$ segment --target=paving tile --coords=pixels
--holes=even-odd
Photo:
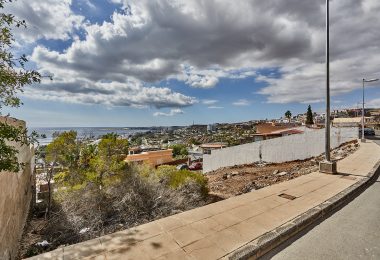
[[[189,260],[193,259],[192,257],[187,254],[186,253],[183,249],[179,249],[179,250],[174,251],[164,255],[158,258],[155,258],[155,260]]]
[[[229,213],[236,217],[242,221],[243,221],[252,217],[260,213],[253,208],[253,205],[245,205],[231,210],[230,209]],[[263,206],[261,210],[265,210]]]
[[[275,213],[274,209],[271,210],[267,211],[264,213],[254,217],[251,219],[250,220],[257,224],[259,227],[264,228],[268,231],[270,231],[279,226],[285,223],[285,220],[282,219],[281,216],[277,216],[272,213]]]
[[[180,219],[185,222],[190,223],[192,223],[209,217],[213,215],[213,212],[207,208],[201,207],[199,208],[198,208],[188,211],[175,215],[176,218]]]
[[[86,241],[82,243],[67,246],[63,248],[63,252],[64,260],[68,260],[95,256],[105,252],[105,250],[99,239],[98,238],[92,240]]]
[[[168,232],[178,244],[182,247],[194,242],[198,240],[203,238],[205,235],[195,229],[190,225],[189,225],[182,227],[172,230]]]
[[[184,249],[188,256],[192,258],[193,259],[201,260],[212,259],[218,259],[222,257],[227,254],[227,252],[220,248],[206,237],[196,242],[185,247],[184,248]]]
[[[133,246],[139,242],[144,241],[136,238],[136,233],[131,230],[124,230],[126,231],[122,231],[114,233],[109,235],[103,236],[99,238],[101,243],[103,247],[106,251],[113,251],[111,250],[117,249],[121,247],[128,247]]]
[[[246,238],[241,236],[238,231],[234,228],[232,227],[228,227],[228,228],[216,233],[206,237],[206,239],[207,239],[215,244],[224,251],[226,252],[230,252],[242,246],[246,243]]]
[[[190,227],[205,235],[209,235],[226,228],[222,225],[217,222],[211,218],[207,218],[193,223],[189,226],[192,226]]]
[[[136,245],[129,246],[125,246],[115,249],[106,252],[106,259],[109,260],[150,260],[152,259],[143,249],[140,245],[136,244]]]
[[[247,243],[253,240],[266,232],[267,230],[263,227],[259,225],[252,219],[249,219],[245,221],[231,227],[230,228],[235,231],[237,232],[244,242],[245,243]]]
[[[310,192],[318,189],[334,181],[336,179],[333,177],[331,177],[326,180],[321,179],[317,179],[311,182],[289,189],[286,193],[293,196],[300,197]]]
[[[156,221],[157,224],[160,225],[163,231],[169,231],[185,225],[189,223],[184,220],[173,216],[170,216]]]
[[[104,254],[99,255],[87,258],[83,258],[83,259],[88,260],[107,260],[105,252]]]
[[[157,258],[164,255],[168,254],[171,252],[181,249],[180,247],[175,241],[169,234],[162,234],[155,237],[145,240],[139,244],[139,248],[146,253],[149,258]]]
[[[221,225],[225,227],[228,227],[236,224],[242,221],[241,219],[235,216],[229,212],[227,211],[228,212],[221,213],[217,215],[212,216],[211,219]]]

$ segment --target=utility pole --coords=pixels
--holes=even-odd
[[[329,0],[326,0],[326,104],[325,127],[325,161],[320,162],[320,172],[324,173],[335,174],[336,172],[336,162],[331,162],[330,149],[330,72],[329,61],[330,61],[329,52]]]

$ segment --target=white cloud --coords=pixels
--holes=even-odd
[[[128,12],[113,14],[111,21],[100,24],[83,24],[83,17],[74,14],[70,8],[71,0],[58,1],[47,0],[43,1],[17,1],[13,10],[17,16],[28,16],[33,29],[24,38],[43,37],[50,39],[69,39],[79,26],[85,33],[85,39],[76,38],[68,49],[60,53],[37,45],[31,58],[43,72],[54,74],[56,82],[69,84],[63,90],[78,84],[82,98],[73,98],[86,102],[113,103],[108,100],[114,95],[102,93],[114,89],[121,100],[118,104],[146,106],[153,100],[161,107],[166,103],[172,107],[195,104],[196,99],[165,89],[146,87],[142,82],[152,83],[167,79],[177,79],[194,88],[215,88],[223,77],[237,79],[253,76],[264,83],[264,87],[257,92],[267,97],[267,101],[273,103],[284,103],[295,102],[310,103],[323,101],[325,93],[324,49],[325,31],[324,1],[272,0],[231,1],[227,0],[175,0],[113,0],[128,8]],[[331,4],[331,85],[332,95],[338,95],[360,88],[360,80],[364,77],[379,77],[380,57],[380,23],[378,17],[380,2],[376,0],[333,0]],[[139,82],[138,89],[129,94],[116,85],[129,85],[131,82]],[[269,68],[278,68],[278,75],[260,76],[259,72]],[[72,92],[55,89],[50,93],[63,93],[61,100],[66,100]],[[161,93],[168,93],[175,96],[174,102]],[[131,102],[137,93],[141,102]],[[67,83],[68,78],[75,79]],[[61,96],[54,94],[58,100]]]
[[[180,109],[171,109],[168,113],[160,112],[155,112],[153,115],[157,117],[158,116],[164,116],[169,117],[181,114],[185,113],[184,112],[184,111]]]
[[[129,81],[124,83],[118,82],[94,82],[89,80],[77,78],[72,80],[61,79],[57,77],[51,82],[44,82],[40,85],[34,88],[30,88],[26,89],[25,93],[29,98],[62,101],[70,103],[97,104],[102,104],[110,107],[115,106],[129,106],[137,108],[144,108],[149,106],[158,108],[171,107],[183,107],[190,106],[198,102],[195,98],[187,96],[177,92],[174,92],[168,88],[152,87],[145,87],[137,81]]]
[[[208,106],[209,109],[222,109],[225,107],[219,106]]]
[[[251,102],[245,99],[240,99],[232,103],[234,106],[248,106],[252,103]]]
[[[201,102],[206,105],[212,105],[217,103],[218,101],[219,100],[215,100],[205,99],[206,100],[202,100]]]
[[[16,30],[16,35],[25,41],[32,42],[38,39],[42,38],[56,40],[67,40],[72,37],[75,29],[79,29],[84,20],[84,17],[76,14],[71,10],[71,0],[40,0],[36,1],[28,0],[20,0],[5,4],[5,11],[14,14],[18,19],[27,21],[27,29],[21,28]]]
[[[377,99],[368,100],[370,101],[366,102],[366,104],[365,104],[367,108],[380,108],[380,98],[375,98]]]

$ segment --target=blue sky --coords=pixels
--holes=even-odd
[[[21,0],[6,7],[6,11],[14,13],[29,23],[28,31],[15,31],[19,52],[24,52],[31,58],[30,66],[45,74],[53,76],[53,81],[44,79],[41,85],[26,88],[25,93],[21,95],[24,105],[17,109],[3,109],[2,113],[26,120],[30,127],[89,126],[133,126],[188,125],[194,123],[235,122],[280,117],[289,109],[293,114],[304,113],[309,103],[315,111],[324,111],[324,47],[323,0],[301,5],[293,1],[285,7],[281,1],[241,1],[233,5],[227,1],[181,1],[67,0],[62,1],[50,0],[32,1]],[[332,3],[332,13],[340,11],[332,21],[332,109],[356,107],[361,98],[361,78],[365,75],[369,77],[380,77],[378,52],[379,24],[377,17],[380,6],[376,1],[366,0],[362,2],[337,0]],[[365,89],[369,106],[380,106],[380,84],[373,83]],[[372,33],[356,36],[365,24]],[[350,31],[357,34],[348,41]],[[365,50],[372,50],[369,57]]]

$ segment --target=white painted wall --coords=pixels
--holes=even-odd
[[[203,155],[203,169],[204,173],[219,169],[219,168],[237,165],[248,164],[260,161],[271,162],[277,163],[296,160],[301,160],[317,156],[324,153],[325,135],[325,129],[311,130],[309,129],[302,134],[293,135],[267,140],[230,147],[219,150],[213,150],[211,155]],[[358,138],[358,127],[342,128],[332,128],[331,130],[331,148],[335,148],[344,143]]]

